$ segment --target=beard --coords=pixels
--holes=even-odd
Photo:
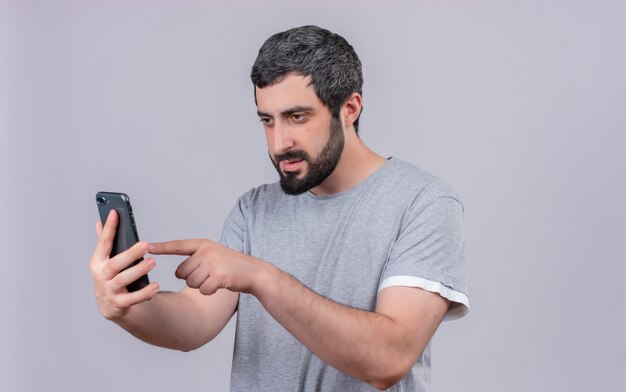
[[[286,153],[276,155],[271,160],[280,177],[280,185],[283,192],[289,195],[299,195],[319,185],[333,172],[337,165],[343,151],[345,140],[342,126],[338,119],[332,118],[330,124],[330,132],[329,139],[317,158],[314,160],[306,151],[300,150],[287,151]],[[283,173],[280,168],[280,162],[285,160],[302,160],[307,162],[307,170],[305,174],[302,178],[298,178],[302,170],[291,172]]]

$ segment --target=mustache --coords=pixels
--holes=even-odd
[[[291,151],[288,151],[283,154],[275,154],[274,157],[276,164],[280,163],[282,161],[304,160],[305,161],[310,162],[310,157],[308,153],[302,150],[295,150]]]

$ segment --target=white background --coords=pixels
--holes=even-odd
[[[219,238],[222,222],[238,196],[254,186],[277,179],[268,159],[262,129],[256,117],[249,72],[260,45],[270,34],[300,25],[317,24],[343,35],[355,48],[364,65],[364,113],[361,120],[361,138],[378,153],[407,160],[453,184],[464,201],[472,312],[466,319],[443,324],[436,335],[433,350],[433,391],[564,391],[625,390],[626,386],[626,321],[622,297],[625,268],[626,206],[626,3],[619,1],[419,1],[408,2],[316,1],[306,5],[288,1],[0,1],[0,318],[0,391],[100,391],[133,390],[227,391],[234,331],[232,322],[216,340],[195,352],[183,353],[148,346],[98,315],[87,263],[95,243],[96,191],[124,191],[131,196],[141,238],[150,241],[195,237]],[[180,258],[160,257],[151,278],[170,291],[182,287],[172,274]]]

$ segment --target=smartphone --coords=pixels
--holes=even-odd
[[[96,201],[103,227],[105,223],[110,211],[114,209],[117,213],[119,217],[118,223],[110,257],[112,257],[127,250],[139,241],[135,222],[129,197],[125,193],[105,192],[98,192],[96,195]],[[150,284],[147,273],[126,287],[129,292],[137,291]],[[143,260],[143,257],[130,264],[127,268],[130,268]]]

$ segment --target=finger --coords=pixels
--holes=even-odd
[[[155,260],[151,258],[147,258],[136,265],[130,268],[124,270],[120,272],[111,279],[112,288],[116,292],[134,282],[141,277],[146,274],[150,272],[156,265]]]
[[[185,279],[188,286],[194,288],[199,288],[210,276],[210,272],[209,267],[205,265],[197,268],[190,274]]]
[[[126,308],[149,300],[153,298],[159,291],[159,283],[153,282],[140,290],[134,292],[122,294],[119,297],[117,301],[117,305],[122,308]]]
[[[92,271],[93,272],[100,269],[99,267],[96,268],[98,261],[102,261],[100,255],[99,249],[100,243],[100,238],[102,234],[102,224],[100,219],[98,219],[95,226],[98,238],[98,241],[90,259],[89,264]]]
[[[148,251],[149,244],[144,241],[140,241],[127,250],[108,260],[102,268],[102,277],[106,280],[110,280],[125,268],[133,262],[143,257]]]
[[[115,231],[117,227],[118,221],[118,216],[116,210],[111,210],[108,215],[104,226],[99,236],[99,240],[95,252],[101,259],[108,259],[113,245],[113,241],[115,237]]]
[[[153,254],[186,255],[191,255],[197,251],[202,245],[211,241],[204,239],[190,239],[186,240],[179,240],[155,243],[150,244],[150,253]]]
[[[211,295],[215,293],[219,288],[218,284],[216,279],[211,279],[209,276],[209,278],[205,280],[199,288],[200,293],[204,295]]]
[[[92,273],[96,274],[99,270],[100,272],[102,263],[106,262],[109,258],[113,244],[114,234],[109,239],[103,232],[103,226],[101,221],[99,218],[96,223],[96,229],[98,237],[98,241],[91,258],[90,259],[90,266]],[[107,217],[107,223],[110,219],[114,227],[114,231],[116,224],[115,219],[117,218],[117,214],[112,214],[112,210]]]
[[[178,266],[175,272],[175,276],[180,279],[187,279],[189,275],[193,273],[200,265],[200,258],[192,256],[188,258]]]

